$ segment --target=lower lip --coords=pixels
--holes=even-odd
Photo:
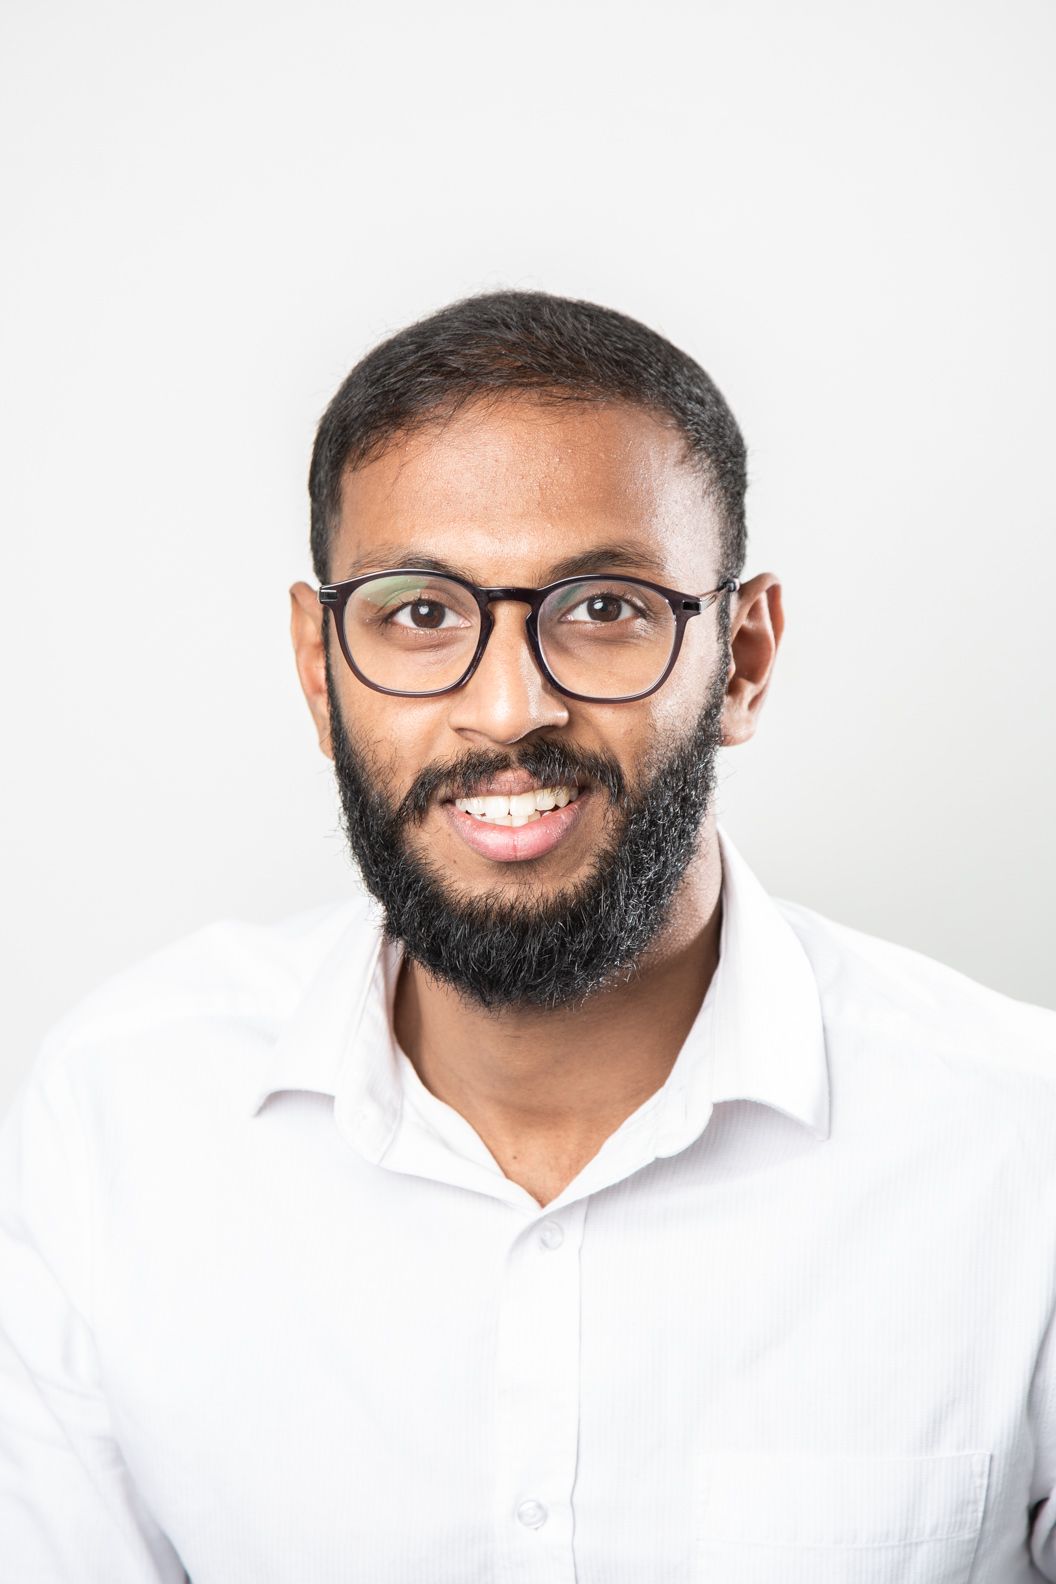
[[[455,832],[471,849],[495,862],[521,862],[538,858],[548,853],[566,838],[581,818],[582,806],[592,794],[584,790],[575,801],[542,815],[539,819],[518,827],[496,825],[458,809],[454,803],[445,803],[440,806]]]

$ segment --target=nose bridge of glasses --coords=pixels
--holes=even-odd
[[[533,617],[538,608],[537,591],[528,587],[480,588],[483,624],[474,660],[462,684],[469,683],[472,693],[474,677],[485,677],[485,693],[494,702],[501,699],[508,708],[516,700],[515,709],[565,708],[551,691],[555,681],[548,673],[539,653]],[[529,607],[519,612],[511,610],[506,618],[492,614],[492,605],[506,603]]]
[[[526,604],[531,608],[535,605],[537,592],[535,589],[519,587],[500,587],[496,588],[484,588],[480,591],[485,601],[489,606],[493,603],[500,602],[514,602]]]
[[[528,640],[527,645],[535,659],[535,642],[532,636],[534,625],[533,617],[539,607],[535,589],[515,587],[480,589],[486,612],[483,621],[484,631],[481,635],[482,650],[496,648],[494,640],[498,638],[499,648],[504,647],[504,633],[506,640],[518,635],[514,640],[516,646]],[[491,607],[508,603],[528,607],[520,613],[511,610],[509,618],[497,617]]]
[[[489,647],[491,638],[503,632],[503,621],[500,617],[496,634],[496,619],[492,609],[492,605],[510,603],[529,607],[523,613],[523,621],[519,621],[518,615],[511,613],[511,626],[507,631],[515,630],[514,624],[519,625],[522,635],[528,638],[530,647],[534,652],[535,645],[532,637],[539,604],[537,591],[531,588],[516,587],[482,588],[480,592],[487,613],[484,617],[485,632],[481,635],[484,648]]]

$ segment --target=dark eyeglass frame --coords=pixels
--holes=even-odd
[[[724,593],[734,593],[741,587],[738,579],[728,577],[715,589],[699,595],[689,594],[619,572],[589,572],[563,578],[539,588],[511,587],[482,588],[461,577],[437,570],[411,567],[386,569],[318,588],[319,604],[333,612],[341,654],[356,677],[366,686],[389,696],[421,698],[442,696],[468,683],[481,661],[495,623],[488,607],[496,601],[513,601],[530,606],[525,623],[531,651],[542,674],[559,693],[574,700],[595,703],[633,702],[647,697],[659,689],[671,674],[682,645],[686,624]],[[543,655],[538,633],[539,612],[546,598],[555,591],[578,583],[610,580],[644,587],[666,599],[677,623],[671,653],[662,675],[648,688],[636,694],[600,697],[575,692],[563,686],[554,676]],[[463,674],[456,681],[444,687],[423,692],[393,689],[381,685],[366,677],[355,662],[346,642],[344,611],[348,600],[360,586],[379,578],[396,576],[442,578],[463,588],[475,600],[480,612],[480,633],[474,653]]]

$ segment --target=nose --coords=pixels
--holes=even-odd
[[[562,726],[570,720],[566,700],[546,679],[535,660],[525,628],[525,608],[520,602],[503,600],[490,606],[494,625],[480,663],[470,680],[451,695],[448,719],[451,729],[476,741],[509,745],[544,727]]]

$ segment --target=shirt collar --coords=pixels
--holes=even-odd
[[[720,825],[717,829],[723,876],[719,963],[699,1016],[662,1091],[656,1114],[656,1154],[673,1154],[701,1133],[716,1102],[746,1099],[777,1109],[825,1139],[830,1129],[829,1085],[821,1004],[813,968],[797,935]],[[274,1047],[265,1072],[257,1074],[248,1103],[254,1115],[271,1095],[287,1090],[305,1090],[334,1096],[336,1120],[365,1156],[380,1161],[397,1129],[402,1107],[402,1088],[387,1002],[383,937],[376,909],[358,913],[323,962]]]
[[[741,1099],[760,1102],[804,1123],[822,1140],[830,1133],[830,1091],[821,1000],[812,964],[795,930],[720,826],[718,830],[723,868],[723,927],[714,1008],[712,1098],[714,1102]]]

